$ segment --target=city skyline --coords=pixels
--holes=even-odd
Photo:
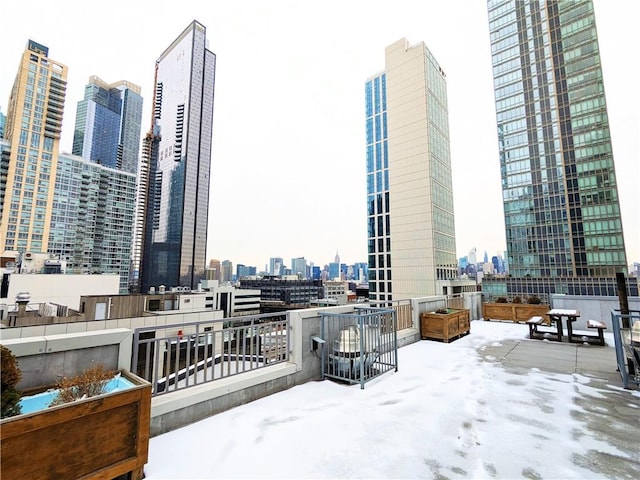
[[[447,74],[456,230],[456,257],[464,256],[473,247],[493,253],[505,251],[504,230],[486,2],[400,2],[389,8],[384,2],[322,3],[297,4],[289,2],[220,2],[213,6],[186,1],[180,11],[165,15],[168,4],[151,9],[143,2],[131,6],[130,16],[117,17],[118,27],[84,21],[43,2],[36,7],[43,15],[32,16],[13,3],[5,8],[8,20],[0,60],[8,73],[16,68],[28,37],[47,45],[55,58],[70,68],[61,149],[71,151],[74,115],[69,107],[81,100],[87,77],[127,79],[141,86],[144,105],[143,124],[149,118],[152,99],[152,70],[157,52],[194,18],[206,25],[211,48],[218,55],[217,90],[213,132],[212,181],[209,211],[209,240],[206,256],[261,267],[274,255],[303,256],[320,265],[338,249],[347,264],[366,260],[366,198],[362,84],[377,67],[384,68],[378,52],[397,38],[426,42]],[[640,9],[635,2],[594,2],[607,96],[628,263],[640,260],[639,222],[634,197],[638,176],[638,112],[632,100],[633,78],[628,73],[625,52],[634,42],[632,20]],[[12,80],[7,73],[0,78],[0,107],[5,113]],[[108,35],[117,29],[132,33],[116,36]],[[340,5],[341,17],[337,18],[330,13]],[[326,25],[331,27],[332,36],[325,36]]]

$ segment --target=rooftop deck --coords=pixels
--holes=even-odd
[[[398,349],[399,372],[390,372],[361,389],[328,381],[307,383],[230,410],[185,427],[150,439],[149,461],[145,468],[146,479],[177,478],[598,478],[635,479],[640,468],[638,437],[640,430],[640,391],[624,389],[616,365],[612,334],[605,333],[607,347],[529,340],[526,324],[473,321],[470,335],[448,344],[424,340]]]

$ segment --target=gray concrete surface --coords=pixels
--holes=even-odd
[[[579,344],[560,343],[544,340],[527,340],[510,340],[486,346],[478,350],[485,361],[498,362],[510,373],[525,375],[534,368],[544,372],[573,375],[576,394],[570,410],[571,416],[597,437],[620,451],[629,453],[627,458],[602,451],[592,450],[572,454],[573,463],[594,473],[595,478],[635,479],[640,477],[640,418],[639,411],[640,403],[636,387],[625,391],[620,374],[617,370],[614,348]],[[598,394],[586,394],[578,387],[586,382],[597,390]]]

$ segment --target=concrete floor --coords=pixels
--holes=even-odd
[[[589,385],[598,389],[598,395],[578,395],[575,399],[571,415],[585,424],[588,429],[598,438],[622,451],[628,452],[630,459],[597,451],[586,451],[582,454],[573,454],[572,461],[578,466],[589,469],[598,477],[631,479],[640,478],[640,421],[638,396],[623,388],[622,379],[616,368],[615,348],[577,344],[561,343],[545,340],[506,340],[498,344],[485,346],[478,351],[486,361],[501,363],[507,371],[517,374],[525,374],[533,368],[546,372],[581,375],[588,379]],[[638,390],[634,384],[632,390]]]

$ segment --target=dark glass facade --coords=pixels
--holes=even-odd
[[[549,293],[590,292],[584,278],[598,279],[604,291],[616,273],[626,271],[626,258],[594,13],[592,1],[544,1],[488,0],[488,6],[507,249],[510,276],[523,281],[508,280],[506,284],[508,295],[533,293],[537,290]],[[533,286],[538,278],[541,287]]]
[[[195,289],[204,277],[208,216],[215,68],[215,54],[206,49],[206,28],[194,21],[157,60],[156,67],[152,130],[147,138],[145,151],[149,158],[142,163],[148,166],[147,185],[141,185],[146,202],[141,275],[142,291],[148,291],[149,287],[162,285],[166,287],[185,286]]]
[[[124,81],[108,85],[97,77],[92,77],[85,89],[84,99],[78,102],[72,151],[76,155],[108,167],[132,173],[137,173],[142,112],[142,98],[139,94],[139,87]]]
[[[392,301],[391,245],[389,190],[389,166],[386,89],[386,73],[381,73],[368,80],[365,84],[366,151],[367,189],[367,204],[368,270],[369,298],[373,301]]]

